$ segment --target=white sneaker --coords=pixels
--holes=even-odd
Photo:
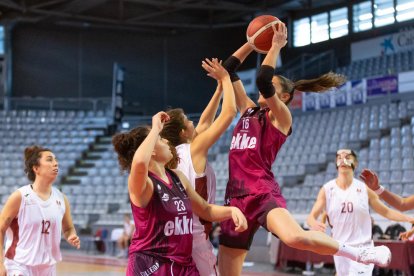
[[[374,264],[380,267],[386,267],[390,264],[391,260],[391,252],[389,248],[385,246],[375,246],[377,247],[365,248],[360,250],[359,255],[357,261],[358,262],[365,264]]]

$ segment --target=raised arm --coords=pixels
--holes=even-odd
[[[407,222],[414,223],[414,218],[408,216],[398,211],[392,209],[388,207],[380,201],[378,196],[371,190],[367,188],[369,200],[369,203],[373,210],[377,212],[377,213],[390,220],[401,222]]]
[[[6,276],[6,270],[4,264],[4,240],[6,231],[9,227],[14,219],[17,217],[19,210],[22,198],[20,191],[15,191],[9,198],[6,202],[1,212],[0,217],[0,276]]]
[[[319,192],[317,198],[307,219],[307,223],[312,230],[314,230],[318,231],[325,232],[326,228],[325,223],[323,222],[318,221],[319,216],[322,214],[325,209],[326,203],[326,197],[325,192],[323,187],[322,187]]]
[[[164,112],[160,112],[152,117],[152,127],[148,135],[138,148],[135,153],[132,161],[130,174],[128,180],[128,188],[131,200],[137,207],[145,207],[152,196],[153,190],[151,185],[149,185],[148,170],[151,157],[156,143],[160,138],[160,133],[163,127],[165,121],[169,120],[169,116]]]
[[[197,193],[189,182],[189,181],[181,171],[175,170],[186,190],[188,196],[191,202],[192,208],[194,213],[198,216],[205,220],[212,222],[218,222],[223,221],[228,219],[232,219],[235,225],[235,231],[242,232],[248,228],[247,221],[245,217],[237,207],[220,206],[208,203]]]
[[[194,159],[201,158],[202,160],[206,160],[208,151],[209,149],[227,129],[236,115],[236,109],[234,92],[229,75],[227,72],[217,59],[210,60],[206,59],[202,64],[203,68],[207,71],[209,76],[221,82],[223,87],[223,100],[221,112],[210,127],[195,137],[191,144],[191,154]],[[198,163],[195,159],[192,163]],[[204,165],[202,167],[204,171]]]
[[[292,124],[292,116],[286,104],[280,99],[276,93],[276,89],[281,89],[280,86],[275,87],[272,82],[274,76],[274,72],[281,48],[285,46],[287,42],[287,31],[286,27],[283,23],[279,23],[272,26],[274,33],[272,41],[272,45],[265,58],[263,61],[257,77],[256,83],[260,93],[264,97],[271,112],[269,114],[272,121],[273,125],[284,133],[287,134]],[[288,91],[280,91],[283,92],[288,93]]]
[[[236,72],[238,68],[244,61],[247,57],[253,50],[249,43],[245,43],[223,63],[223,65],[229,73],[233,86],[236,100],[236,104],[239,111],[242,115],[246,110],[247,108],[251,107],[255,107],[256,105],[247,95],[243,84]]]
[[[382,186],[380,184],[378,177],[375,172],[367,169],[364,169],[359,177],[365,182],[366,186],[376,193],[378,193],[380,198],[394,208],[400,211],[405,211],[414,209],[414,195],[405,198],[398,195],[392,192],[387,190]]]
[[[195,129],[195,135],[201,133],[211,126],[215,118],[218,108],[222,94],[222,85],[220,80],[219,82],[218,80],[216,89],[212,97],[200,117],[200,119]]]

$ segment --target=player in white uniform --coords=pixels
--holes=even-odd
[[[25,172],[33,183],[22,187],[11,194],[0,215],[0,276],[12,275],[27,276],[51,276],[56,275],[56,263],[62,259],[60,251],[60,244],[62,232],[66,240],[73,246],[79,248],[81,243],[73,225],[68,200],[60,191],[52,186],[58,174],[58,163],[54,155],[49,149],[37,146],[25,148]],[[7,237],[7,243],[3,252],[5,233]]]
[[[236,106],[234,93],[231,81],[228,73],[221,65],[217,59],[209,60],[206,59],[202,64],[203,68],[209,73],[208,75],[218,81],[218,86],[212,98],[200,117],[200,121],[195,129],[193,123],[185,115],[181,109],[173,109],[167,112],[171,119],[165,123],[161,136],[169,141],[172,146],[176,147],[177,155],[179,160],[177,169],[183,172],[195,189],[207,202],[212,204],[215,202],[216,180],[213,170],[207,161],[208,150],[214,144],[230,125],[236,114]],[[213,247],[209,239],[209,233],[212,229],[212,223],[201,221],[197,215],[193,214],[193,247],[192,256],[201,275],[205,276],[217,275],[216,262],[216,258],[213,252]],[[218,107],[223,92],[223,100],[222,109],[218,117],[214,120]]]
[[[317,220],[321,213],[325,210],[327,214],[328,222],[331,227],[331,234],[334,239],[351,246],[358,247],[373,247],[372,234],[372,228],[369,210],[370,207],[381,215],[391,220],[412,222],[414,219],[388,207],[383,204],[375,193],[366,187],[364,182],[354,178],[354,171],[358,164],[357,157],[354,151],[347,149],[337,151],[336,161],[338,172],[338,177],[328,182],[321,188],[316,201],[307,220],[308,225],[314,230],[319,230],[325,232],[325,224]],[[340,256],[334,256],[336,271],[338,276],[359,275],[372,275],[373,268],[373,264],[369,265],[362,264]]]

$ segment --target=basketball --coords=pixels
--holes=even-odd
[[[249,24],[246,33],[247,40],[254,50],[260,53],[267,53],[271,47],[273,34],[272,25],[273,25],[281,21],[277,17],[270,15],[262,15],[253,19]]]

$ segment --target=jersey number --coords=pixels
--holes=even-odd
[[[174,201],[175,206],[176,204],[177,210],[178,211],[185,211],[186,209],[183,201],[181,200],[177,201]]]
[[[353,203],[351,202],[343,202],[342,204],[342,208],[341,213],[352,213],[353,211]]]
[[[49,234],[50,222],[51,221],[43,220],[42,221],[42,232],[40,233],[45,234]]]
[[[247,118],[243,119],[242,120],[242,128],[244,129],[248,129],[249,127],[249,119],[245,119]]]

